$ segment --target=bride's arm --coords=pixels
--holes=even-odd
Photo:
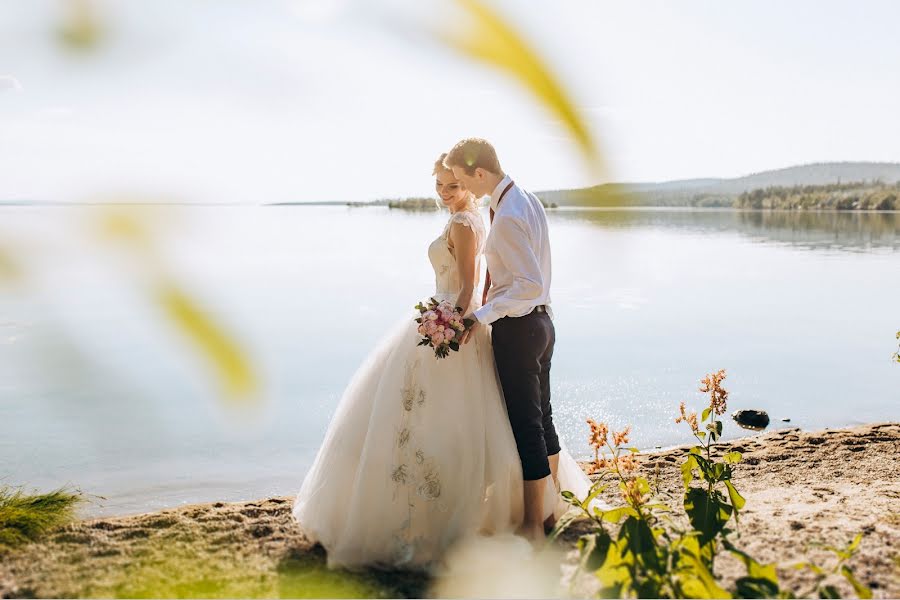
[[[459,278],[461,285],[461,289],[455,305],[461,308],[463,314],[467,315],[475,287],[476,271],[475,267],[476,261],[477,244],[476,235],[472,228],[461,223],[452,223],[449,234],[453,246]]]

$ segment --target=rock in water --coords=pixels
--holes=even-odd
[[[759,430],[763,429],[769,425],[770,420],[768,415],[765,411],[757,410],[737,410],[732,415],[733,419],[742,427]]]

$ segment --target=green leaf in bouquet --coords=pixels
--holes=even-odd
[[[465,319],[463,319],[463,323],[466,329],[470,329],[474,324],[476,320],[469,318]]]
[[[454,351],[459,351],[460,346],[458,342],[456,341],[451,341],[449,345],[450,349]]]
[[[430,340],[427,338],[423,338],[418,344],[418,346],[426,346],[430,344]]]

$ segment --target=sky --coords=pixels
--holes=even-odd
[[[650,1],[560,0],[550,3],[484,0],[529,41],[567,89],[601,147],[609,167],[601,178],[587,166],[561,123],[522,87],[506,75],[453,52],[426,33],[434,28],[468,27],[451,0],[292,0],[241,2],[221,0],[92,0],[103,34],[92,51],[72,52],[57,35],[72,0],[4,0],[0,12],[0,200],[214,202],[255,204],[272,202],[357,201],[433,194],[432,162],[462,137],[479,136],[494,142],[505,170],[529,190],[579,187],[607,181],[660,181],[698,177],[729,177],[810,162],[851,160],[900,161],[900,39],[893,30],[900,19],[900,4],[889,1]]]

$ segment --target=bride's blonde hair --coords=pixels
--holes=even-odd
[[[448,155],[447,153],[442,153],[434,164],[432,175],[436,177],[439,173],[446,172],[450,172],[452,175],[452,169],[445,166],[444,161]],[[467,190],[468,198],[468,203],[473,207],[477,207],[477,202],[475,196],[471,191]],[[445,207],[439,196],[435,200],[438,208],[443,209]]]
[[[447,153],[442,153],[439,158],[435,161],[432,174],[435,177],[439,172],[450,171],[452,170],[443,165],[443,160],[447,157]]]

